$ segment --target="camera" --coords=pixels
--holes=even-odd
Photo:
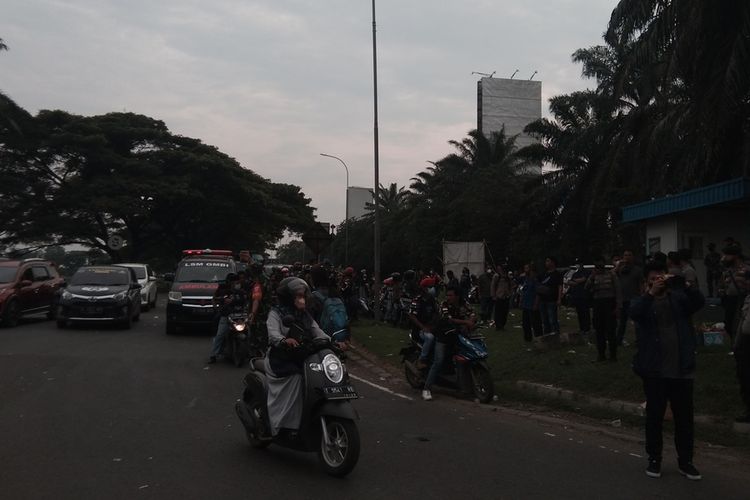
[[[677,289],[686,288],[686,281],[684,276],[675,275],[671,275],[665,280],[665,284],[668,288]]]

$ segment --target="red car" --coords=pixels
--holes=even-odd
[[[47,313],[48,318],[52,318],[54,314],[54,304],[57,299],[57,293],[64,281],[60,276],[54,263],[41,259],[10,260],[0,260],[0,321],[3,326],[10,327],[15,326],[20,318],[25,315],[41,313]]]

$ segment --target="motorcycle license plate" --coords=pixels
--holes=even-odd
[[[356,391],[353,386],[349,385],[344,386],[326,387],[323,388],[323,392],[327,399],[355,399],[359,397]]]

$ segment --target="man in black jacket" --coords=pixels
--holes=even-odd
[[[666,406],[669,402],[674,417],[675,429],[675,443],[678,455],[679,472],[691,480],[698,480],[702,477],[693,464],[693,389],[695,366],[695,339],[689,318],[703,307],[705,300],[701,292],[679,277],[666,274],[667,268],[662,263],[651,263],[644,270],[648,290],[631,304],[630,315],[636,326],[637,351],[633,363],[634,372],[642,377],[647,401],[646,416],[646,450],[649,462],[646,474],[651,477],[660,477],[663,444],[662,428]]]

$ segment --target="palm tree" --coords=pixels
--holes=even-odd
[[[390,215],[398,213],[405,208],[409,195],[409,191],[407,191],[405,187],[398,187],[396,183],[392,183],[386,188],[382,183],[379,187],[378,198],[378,206],[385,215]],[[374,211],[374,203],[366,203],[365,208],[370,211]]]
[[[605,38],[610,45],[629,47],[616,70],[614,90],[618,96],[625,81],[642,79],[647,73],[656,77],[650,97],[656,98],[660,93],[669,100],[668,105],[648,108],[650,119],[635,140],[654,142],[665,137],[677,141],[689,149],[672,157],[671,174],[694,185],[748,173],[750,165],[750,130],[747,125],[750,114],[750,23],[750,3],[745,0],[730,0],[719,2],[708,2],[701,0],[621,0],[613,11]],[[663,155],[658,155],[658,161],[669,160]],[[623,135],[622,140],[633,140]]]

